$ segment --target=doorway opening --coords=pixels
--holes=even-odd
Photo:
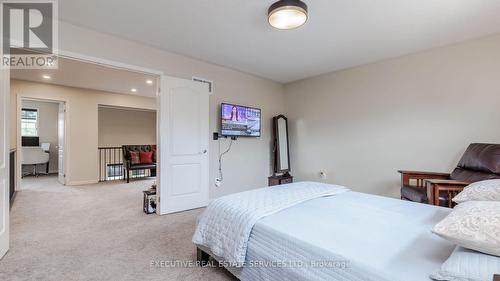
[[[147,145],[156,148],[156,117],[159,76],[112,66],[69,58],[59,58],[59,69],[10,70],[11,101],[15,101],[11,108],[16,114],[16,142],[10,145],[17,149],[16,167],[17,185],[16,190],[21,190],[30,185],[30,179],[33,185],[41,184],[41,179],[55,176],[61,185],[78,186],[102,182],[101,175],[112,174],[104,180],[117,179],[125,174],[123,169],[107,168],[103,172],[100,167],[100,147],[110,147],[118,148],[110,154],[116,157],[111,164],[124,164],[117,159],[122,156],[121,147],[128,144]],[[140,171],[133,169],[132,177],[143,175],[154,177],[151,169],[144,169]],[[109,143],[100,142],[101,137]],[[145,127],[149,131],[140,133]],[[106,126],[99,132],[100,125]],[[137,120],[142,120],[142,124],[137,124]],[[149,115],[145,120],[143,115]]]
[[[107,183],[99,183],[98,152],[98,110],[101,105],[123,108],[146,109],[161,112],[157,100],[160,85],[163,78],[162,72],[78,54],[60,51],[59,69],[0,70],[1,97],[4,102],[0,103],[0,113],[5,121],[0,126],[7,133],[0,138],[0,143],[10,148],[9,153],[10,166],[4,169],[0,166],[0,180],[7,180],[11,182],[10,196],[4,196],[1,204],[8,205],[11,197],[12,209],[0,208],[0,225],[8,226],[0,231],[0,259],[9,248],[10,237],[17,238],[16,246],[23,238],[19,231],[20,222],[29,225],[33,225],[34,216],[25,216],[24,210],[38,210],[43,209],[48,221],[58,222],[50,219],[51,213],[60,215],[62,210],[69,223],[76,227],[81,227],[82,221],[90,219],[88,210],[104,213],[111,208],[120,209],[115,212],[119,218],[133,208],[142,209],[142,191],[150,187],[154,180],[128,184],[118,181]],[[65,185],[60,185],[57,181],[57,177],[47,177],[41,173],[45,171],[42,165],[36,167],[35,174],[39,174],[38,178],[27,175],[22,179],[22,158],[21,114],[24,100],[33,100],[49,102],[63,102],[66,108],[64,132],[66,136],[64,146],[64,153]],[[53,179],[57,190],[53,189],[46,192],[36,192],[32,190],[21,190],[21,180],[34,179],[34,184],[39,184],[41,179]],[[48,233],[47,237],[52,237],[59,232],[59,227],[69,227],[66,223],[61,221],[50,228],[53,233]],[[36,114],[25,112],[24,122],[26,130],[30,127],[28,119],[33,119]],[[10,236],[9,220],[19,227]],[[54,172],[49,154],[49,174]],[[106,221],[106,216],[96,216]],[[100,229],[94,229],[94,233],[98,234]],[[15,196],[19,189],[23,192]],[[30,218],[23,221],[18,218]],[[5,190],[0,184],[0,191]]]
[[[65,142],[66,138],[65,131],[65,110],[66,106],[64,101],[52,100],[21,98],[18,119],[18,135],[20,138],[21,147],[20,151],[21,169],[21,182],[20,189],[36,189],[45,185],[65,185]]]
[[[141,108],[122,107],[106,105],[99,105],[98,112],[98,121],[99,131],[98,135],[99,153],[99,182],[118,180],[135,180],[156,177],[157,150],[156,139],[157,139],[156,110]],[[140,161],[145,163],[132,164],[129,153],[135,148],[139,154],[139,160],[141,160],[141,152],[144,159],[144,153],[148,153],[149,159]]]
[[[98,118],[74,117],[82,112],[98,111],[99,105],[110,105],[127,108],[145,108],[134,102],[124,102],[122,98],[115,99],[104,98],[92,108],[87,107],[89,101],[86,97],[74,100],[59,89],[55,90],[54,86],[94,91],[99,90],[114,94],[121,94],[121,97],[130,96],[146,96],[154,99],[154,106],[148,109],[157,110],[157,122],[158,166],[162,157],[164,168],[158,167],[157,176],[158,196],[166,195],[170,200],[162,200],[156,213],[165,214],[195,208],[206,205],[208,201],[208,102],[209,88],[197,82],[165,76],[159,71],[108,60],[60,50],[59,68],[54,70],[11,70],[6,73],[7,86],[4,93],[10,93],[10,103],[13,113],[11,120],[16,120],[16,115],[20,115],[21,108],[20,99],[48,99],[64,101],[66,105],[66,138],[64,155],[65,179],[65,185],[83,185],[99,183],[98,140],[92,133],[75,133],[74,128],[91,127],[98,128]],[[10,140],[14,139],[11,143],[11,158],[15,164],[13,180],[14,191],[20,189],[21,175],[21,136],[16,136],[18,124],[14,124]],[[167,196],[171,193],[181,196],[187,193],[191,194],[193,199],[178,206],[171,202],[177,202],[176,198]],[[191,181],[186,190],[184,179],[192,179],[186,175],[190,173],[187,168],[198,168],[200,170],[196,179]],[[103,73],[112,71],[131,74],[134,79],[124,79],[114,76],[103,75]],[[175,145],[168,145],[170,136],[176,136]],[[130,82],[141,81],[145,84],[131,86]],[[93,150],[84,148],[89,143],[96,146]],[[175,156],[183,156],[175,161],[168,161]],[[192,109],[189,113],[182,111],[183,107]],[[161,85],[163,95],[158,95]],[[21,89],[19,83],[27,87]],[[194,137],[181,137],[187,134]],[[142,91],[145,87],[150,91]],[[74,143],[74,138],[80,140]],[[187,139],[191,142],[182,142]],[[88,97],[94,97],[93,93]]]

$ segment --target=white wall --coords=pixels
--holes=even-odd
[[[138,144],[156,144],[156,112],[150,111],[103,107],[99,107],[98,112],[98,143],[99,147],[118,147],[129,144],[131,145]]]
[[[328,176],[326,181],[347,185],[359,191],[399,197],[399,180],[398,169],[411,169],[450,172],[456,164],[469,143],[476,142],[500,143],[500,35],[491,37],[382,62],[354,68],[286,85],[286,111],[290,121],[291,161],[293,172],[297,178],[318,180],[319,171],[326,171]]]
[[[56,173],[58,170],[58,120],[59,104],[54,102],[49,102],[29,100],[22,100],[22,108],[29,108],[38,109],[38,134],[40,143],[50,143],[50,147],[49,170],[50,173]],[[45,167],[39,167],[37,170],[45,172]],[[30,169],[32,168],[26,167]]]
[[[259,187],[267,186],[267,178],[271,173],[271,121],[272,117],[284,112],[284,87],[279,83],[216,65],[178,55],[140,44],[64,23],[60,23],[59,47],[63,50],[154,69],[162,71],[167,75],[189,79],[193,76],[206,78],[215,81],[215,94],[210,97],[210,132],[219,131],[218,120],[220,102],[228,102],[262,108],[262,138],[241,138],[234,144],[231,152],[225,156],[224,165],[225,181],[220,188],[216,188],[213,183],[216,176],[218,167],[217,152],[218,145],[216,141],[210,140],[210,177],[211,183],[210,194],[212,198],[227,194]]]
[[[152,98],[130,95],[124,95],[85,89],[31,82],[19,80],[11,80],[11,91],[14,92],[16,97],[50,100],[65,101],[67,110],[66,115],[66,141],[67,145],[66,156],[66,180],[68,185],[75,185],[93,183],[98,182],[98,109],[99,105],[105,105],[121,107],[130,107],[141,108],[151,110],[156,110],[156,99]],[[15,124],[11,125],[17,128]]]

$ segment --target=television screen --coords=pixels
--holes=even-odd
[[[222,103],[221,108],[221,134],[224,136],[231,136],[254,137],[260,137],[261,133],[261,111],[260,109],[243,106]]]

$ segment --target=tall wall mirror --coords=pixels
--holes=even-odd
[[[284,174],[288,174],[290,170],[289,148],[288,125],[288,121],[286,117],[282,115],[280,115],[273,118],[274,136],[274,173],[276,174],[280,173]]]

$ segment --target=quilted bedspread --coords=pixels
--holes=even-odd
[[[298,182],[296,183],[262,188],[230,195],[219,198],[211,202],[203,214],[199,217],[196,229],[192,240],[195,244],[205,246],[215,255],[221,258],[228,264],[235,267],[240,267],[244,265],[248,241],[254,224],[260,219],[305,201],[321,197],[334,195],[349,191],[346,187],[335,185],[312,182]]]

